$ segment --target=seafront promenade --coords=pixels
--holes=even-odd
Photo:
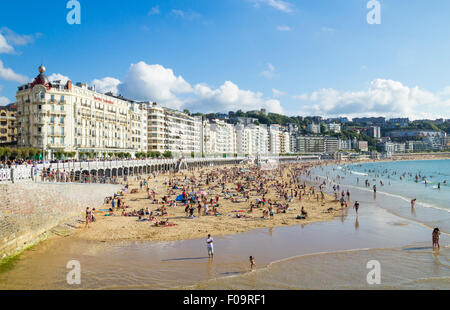
[[[74,182],[82,181],[83,176],[90,177],[98,180],[102,179],[119,178],[126,176],[141,175],[149,174],[154,172],[173,171],[210,166],[230,165],[237,164],[247,161],[261,161],[274,160],[283,162],[292,161],[319,160],[324,156],[312,155],[310,156],[280,156],[252,158],[248,157],[214,158],[191,158],[169,159],[128,160],[94,161],[65,162],[57,163],[45,163],[34,165],[23,165],[0,169],[0,183],[5,182],[15,182],[23,180],[27,180],[40,181],[44,171],[65,171],[68,175],[68,179]]]

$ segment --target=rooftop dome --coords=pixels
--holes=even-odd
[[[51,85],[47,77],[44,72],[46,71],[46,70],[45,66],[41,65],[38,69],[39,73],[40,73],[34,80],[32,84],[33,86],[39,84],[44,86],[48,89],[52,88],[51,87]]]

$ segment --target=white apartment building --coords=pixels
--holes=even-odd
[[[269,137],[267,125],[258,125],[252,124],[248,126],[251,130],[251,154],[254,155],[268,155],[269,153]]]
[[[148,151],[158,152],[163,153],[169,150],[175,157],[182,156],[189,156],[193,153],[200,156],[202,148],[202,121],[201,117],[193,117],[179,111],[159,106],[157,103],[147,103],[148,115]]]
[[[282,128],[278,125],[271,125],[267,127],[268,129],[268,137],[269,141],[268,145],[269,149],[269,153],[272,155],[279,155],[281,151],[281,138],[280,136],[282,132],[281,129]]]
[[[372,137],[377,139],[381,138],[381,128],[378,126],[370,126],[368,129],[368,135]]]
[[[204,144],[203,149],[204,154],[230,155],[234,155],[236,152],[236,132],[233,125],[226,122],[222,120],[214,119],[216,120],[207,120],[203,121],[203,142]]]
[[[311,133],[318,134],[320,134],[321,131],[320,124],[319,124],[312,123],[307,125],[307,131]]]
[[[236,151],[238,154],[245,155],[251,155],[252,153],[252,144],[253,146],[252,139],[252,131],[249,127],[244,125],[245,124],[236,124],[234,128],[236,136]]]
[[[341,125],[337,123],[330,123],[326,125],[327,129],[332,132],[335,133],[340,133],[341,131]]]
[[[238,154],[258,156],[256,155],[269,155],[269,134],[267,125],[262,125],[248,124],[250,125],[236,124],[235,126],[236,136],[236,150]]]
[[[126,152],[133,153],[147,151],[147,131],[145,125],[147,113],[143,105],[124,98],[99,93],[82,82],[74,86],[70,80],[65,85],[58,81],[49,81],[45,74],[45,66],[40,66],[38,75],[33,82],[19,87],[16,95],[17,103],[18,145],[22,147],[33,147],[45,149],[51,156],[55,151],[74,152],[91,152],[96,153],[100,156],[109,153]]]

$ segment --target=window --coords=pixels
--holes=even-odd
[[[54,99],[54,95],[51,95],[51,102],[54,102],[55,98]]]
[[[64,101],[64,96],[61,96],[60,98],[60,102],[63,103]]]
[[[50,119],[50,123],[53,124],[54,122],[54,116],[51,116]]]
[[[64,124],[64,117],[60,117],[60,124]]]

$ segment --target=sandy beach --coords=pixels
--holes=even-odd
[[[205,216],[202,209],[200,217],[196,205],[193,220],[186,215],[184,205],[179,201],[175,207],[167,206],[167,216],[161,216],[159,211],[162,206],[162,196],[167,195],[170,202],[183,192],[177,189],[169,195],[170,186],[168,184],[169,179],[183,179],[186,174],[180,173],[173,175],[164,174],[156,177],[151,176],[148,180],[148,188],[156,192],[156,197],[160,203],[155,204],[148,198],[145,188],[139,189],[139,180],[134,177],[128,181],[130,192],[134,190],[139,192],[131,194],[124,193],[123,202],[127,207],[126,212],[138,211],[147,208],[151,212],[155,212],[158,220],[164,219],[176,225],[172,227],[156,227],[152,221],[139,222],[136,216],[122,216],[122,210],[115,211],[113,216],[104,216],[110,211],[97,211],[95,215],[96,221],[87,228],[83,224],[78,227],[75,237],[87,240],[108,242],[113,241],[145,240],[152,241],[170,241],[200,238],[210,234],[215,236],[240,233],[258,228],[305,224],[316,222],[332,220],[340,208],[340,203],[331,196],[325,193],[323,201],[319,191],[316,187],[314,198],[309,186],[301,192],[303,196],[301,201],[296,197],[286,200],[278,194],[275,182],[288,182],[288,169],[283,169],[283,177],[278,175],[267,184],[268,190],[265,198],[274,202],[282,201],[289,205],[289,209],[284,213],[274,213],[273,218],[264,219],[262,211],[268,207],[254,208],[252,213],[249,212],[251,203],[263,197],[251,190],[248,202],[240,197],[235,197],[241,202],[232,202],[226,194],[222,193],[222,189],[217,187],[212,192],[208,192],[207,199],[219,197],[218,216],[211,215]],[[241,166],[230,168],[206,168],[193,172],[186,173],[187,176],[200,179],[200,173],[206,174],[215,171],[219,174],[228,171],[220,169],[239,169],[243,170],[251,168]],[[227,181],[225,187],[229,193],[237,196],[236,188],[239,180]],[[308,215],[306,219],[297,219],[303,206]],[[194,186],[195,191],[201,190],[206,191],[209,186]],[[97,210],[105,210],[111,207],[111,203],[99,207]],[[264,171],[268,175],[277,175],[275,171]],[[299,164],[288,166],[299,168],[303,166]],[[240,214],[244,218],[236,218],[236,214]]]
[[[169,201],[173,201],[182,191],[176,190],[169,194],[170,190],[168,183],[170,179],[182,179],[188,177],[199,179],[206,174],[216,172],[218,176],[232,169],[236,169],[257,171],[254,165],[242,165],[224,168],[218,167],[210,167],[195,171],[172,174],[151,175],[140,180],[135,177],[130,178],[122,185],[129,184],[129,193],[123,192],[122,202],[127,206],[126,212],[138,211],[144,209],[154,212],[158,220],[167,220],[176,226],[170,227],[156,227],[153,221],[140,222],[136,216],[122,216],[122,210],[115,210],[114,215],[108,216],[111,212],[98,210],[105,210],[111,207],[110,203],[98,207],[95,215],[96,221],[86,228],[84,224],[79,225],[75,235],[81,239],[106,242],[139,240],[144,241],[171,241],[201,238],[208,234],[216,236],[233,234],[246,232],[254,229],[313,223],[332,220],[342,209],[338,200],[324,192],[324,200],[316,196],[321,192],[316,188],[314,198],[311,191],[312,184],[306,184],[307,190],[300,190],[303,196],[301,201],[295,196],[289,201],[285,201],[279,194],[274,186],[275,182],[286,182],[290,180],[289,172],[290,168],[306,170],[312,163],[282,164],[283,174],[281,178],[278,172],[268,170],[264,172],[277,177],[268,186],[268,191],[265,198],[274,202],[284,201],[290,206],[286,213],[276,213],[268,219],[263,218],[262,210],[268,207],[255,208],[249,213],[251,203],[263,197],[258,194],[250,191],[249,201],[233,202],[216,186],[212,192],[208,192],[207,199],[219,197],[219,216],[204,215],[203,209],[199,217],[196,204],[193,219],[186,216],[184,205],[179,201],[174,208],[166,204],[168,215],[162,216],[159,210],[163,207],[162,198],[166,195]],[[344,163],[359,163],[379,161],[424,160],[447,159],[449,154],[426,154],[426,156],[411,154],[412,155],[396,159],[370,160],[349,160]],[[148,183],[148,188],[156,193],[156,198],[159,203],[153,203],[147,196],[145,186],[140,190],[139,182],[145,179]],[[228,179],[224,186],[233,195],[238,196],[236,189],[239,179]],[[302,207],[307,211],[308,215],[306,219],[297,219]],[[194,186],[194,191],[206,191],[209,187],[204,184],[200,186]],[[313,165],[327,165],[335,162],[317,162]],[[244,218],[236,218],[236,214],[244,215]],[[150,216],[143,216],[144,220]]]

